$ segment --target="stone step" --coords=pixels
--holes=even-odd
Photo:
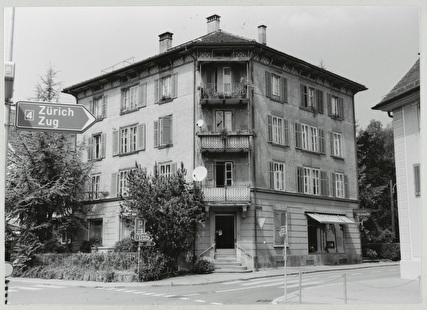
[[[240,267],[242,266],[241,263],[237,262],[219,262],[215,261],[214,264],[217,267],[226,267],[224,266],[231,267]]]
[[[214,273],[247,273],[252,272],[251,270],[243,269],[225,268],[223,269],[215,269]]]

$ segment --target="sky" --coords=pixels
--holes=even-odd
[[[385,125],[392,122],[387,113],[370,109],[390,91],[409,70],[419,57],[420,48],[419,41],[419,8],[413,5],[397,6],[275,6],[271,5],[257,6],[189,6],[121,6],[91,7],[87,6],[61,7],[17,7],[15,11],[15,22],[12,60],[16,65],[13,102],[34,98],[35,88],[50,65],[58,72],[57,79],[64,88],[101,75],[101,71],[131,57],[137,62],[159,53],[159,34],[168,31],[173,32],[173,46],[190,41],[207,33],[206,17],[216,14],[221,16],[221,30],[247,38],[258,40],[258,25],[267,25],[267,45],[292,56],[318,66],[322,64],[329,71],[366,86],[368,90],[355,94],[356,119],[362,129],[373,119],[379,120]],[[5,49],[8,49],[8,22],[10,10],[5,10]],[[59,101],[63,103],[75,103],[75,97],[63,94]]]

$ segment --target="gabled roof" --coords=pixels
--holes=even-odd
[[[381,101],[381,102],[376,105],[371,109],[376,109],[380,110],[389,104],[415,91],[419,90],[420,86],[420,58],[416,62],[406,74],[394,87]]]

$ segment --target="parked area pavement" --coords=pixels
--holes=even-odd
[[[301,298],[298,290],[289,293],[273,301],[272,304],[284,304],[288,303],[293,304],[301,302],[305,304],[310,303],[316,304],[373,303],[396,303],[400,304],[415,303],[421,302],[420,297],[420,279],[411,280],[403,279],[399,277],[378,279],[346,283],[346,290],[341,281],[336,281],[313,287],[304,287],[301,294]],[[49,285],[62,285],[84,287],[107,288],[161,286],[181,286],[213,284],[232,281],[284,276],[284,267],[279,268],[261,269],[260,270],[246,273],[217,273],[202,275],[189,275],[148,282],[118,282],[108,283],[88,281],[75,281],[51,279],[43,280],[44,284]],[[334,271],[347,271],[377,267],[399,266],[399,262],[378,262],[376,263],[367,263],[350,265],[320,266],[287,267],[287,275],[306,274]],[[40,279],[18,278],[9,279],[16,283],[22,281],[27,283],[31,281],[40,282]]]

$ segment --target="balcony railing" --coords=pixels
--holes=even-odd
[[[247,86],[243,83],[203,83],[201,86],[201,99],[247,99]]]
[[[201,140],[201,150],[227,150],[231,151],[242,150],[249,150],[249,136],[252,134],[249,132],[237,133],[229,132],[224,133],[199,133]]]
[[[250,187],[244,187],[232,186],[230,187],[203,187],[204,194],[205,198],[205,201],[209,202],[226,203],[246,203],[250,201]]]

